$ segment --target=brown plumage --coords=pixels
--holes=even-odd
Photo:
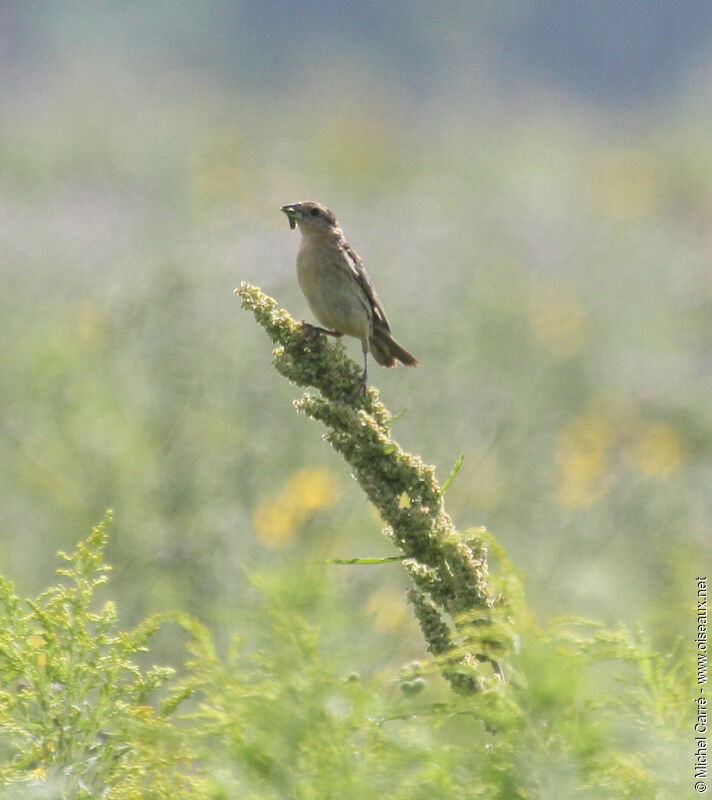
[[[322,325],[327,326],[321,331],[333,335],[349,335],[360,339],[364,356],[364,370],[359,388],[365,393],[367,382],[368,353],[371,352],[376,362],[386,367],[394,367],[397,361],[407,366],[417,366],[416,358],[394,339],[384,310],[359,256],[347,243],[335,217],[329,209],[313,201],[284,205],[281,210],[288,216],[291,228],[298,226],[303,237],[297,259],[298,280],[309,307]]]

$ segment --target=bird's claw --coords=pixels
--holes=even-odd
[[[301,322],[302,332],[302,338],[306,338],[311,336],[315,336],[322,334],[339,338],[344,335],[340,332],[313,325],[312,324],[302,320]]]
[[[365,396],[368,388],[367,383],[367,373],[364,373],[358,383],[355,391],[346,399],[349,404],[353,404],[359,396]]]

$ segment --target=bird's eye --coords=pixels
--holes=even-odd
[[[312,208],[310,212],[311,216],[318,216],[319,214],[320,213],[318,208]]]

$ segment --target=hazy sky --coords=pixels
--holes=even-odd
[[[384,84],[387,93],[418,96],[453,95],[483,87],[507,95],[537,83],[597,101],[631,104],[674,89],[691,74],[703,73],[712,61],[712,10],[707,2],[667,0],[599,0],[593,4],[550,0],[526,3],[504,0],[438,2],[375,0],[309,0],[298,5],[288,0],[149,0],[145,2],[79,2],[27,3],[7,0],[0,4],[0,60],[5,88],[38,76],[106,70],[112,63],[130,70],[174,70],[206,83],[269,91],[311,83],[324,85],[331,74],[336,85],[344,72]]]

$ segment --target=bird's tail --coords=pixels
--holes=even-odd
[[[369,349],[375,360],[381,365],[387,367],[394,367],[397,361],[407,366],[416,366],[418,363],[417,359],[394,339],[389,330],[381,326],[375,326],[369,339]]]

